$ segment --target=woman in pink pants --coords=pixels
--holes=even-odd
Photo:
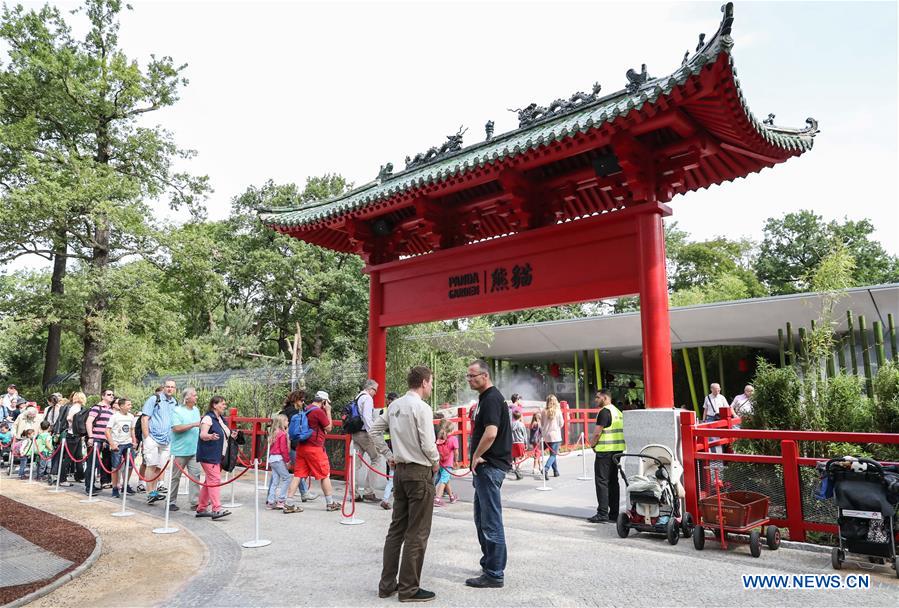
[[[227,405],[224,397],[216,396],[210,400],[207,412],[201,420],[199,438],[196,458],[205,472],[205,485],[201,487],[197,509],[195,517],[208,517],[217,520],[229,515],[231,511],[221,510],[220,487],[207,487],[207,485],[217,486],[220,482],[221,476],[221,462],[227,446],[226,436],[236,437],[237,432],[229,429],[222,417]],[[211,506],[211,511],[207,509]]]

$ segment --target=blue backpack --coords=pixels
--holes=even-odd
[[[309,440],[313,433],[308,421],[308,410],[301,410],[290,419],[288,433],[291,442],[303,443]],[[315,406],[308,408],[312,410]]]

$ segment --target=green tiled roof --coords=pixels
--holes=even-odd
[[[402,171],[382,181],[374,181],[330,200],[313,202],[289,209],[260,210],[259,217],[263,223],[274,226],[293,227],[311,224],[363,208],[413,188],[431,184],[498,160],[516,156],[538,147],[599,127],[657,100],[699,73],[705,65],[715,62],[721,53],[726,53],[732,66],[730,27],[733,20],[732,4],[721,7],[725,17],[713,38],[669,76],[649,79],[632,93],[624,89],[562,115],[551,117],[532,125],[517,129],[414,168]],[[810,118],[806,129],[793,129],[777,127],[758,120],[749,110],[737,79],[736,88],[742,107],[754,128],[768,143],[784,150],[802,152],[811,149],[818,125]]]

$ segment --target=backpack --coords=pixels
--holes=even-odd
[[[343,427],[345,433],[351,434],[363,431],[364,426],[357,402],[358,398],[358,395],[357,398],[345,406],[343,410],[342,429]]]
[[[288,434],[292,444],[297,443],[304,443],[309,440],[313,434],[313,430],[309,427],[308,416],[309,410],[301,410],[292,416],[289,423]],[[316,406],[311,406],[310,410],[314,408]]]
[[[87,436],[87,420],[93,408],[82,407],[81,410],[74,415],[72,421],[72,432],[77,437],[83,437]]]

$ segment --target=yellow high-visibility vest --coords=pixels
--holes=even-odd
[[[612,420],[611,425],[603,429],[598,442],[594,447],[594,452],[622,452],[626,449],[623,431],[623,414],[614,405],[610,404],[604,407],[609,409],[612,415]]]

